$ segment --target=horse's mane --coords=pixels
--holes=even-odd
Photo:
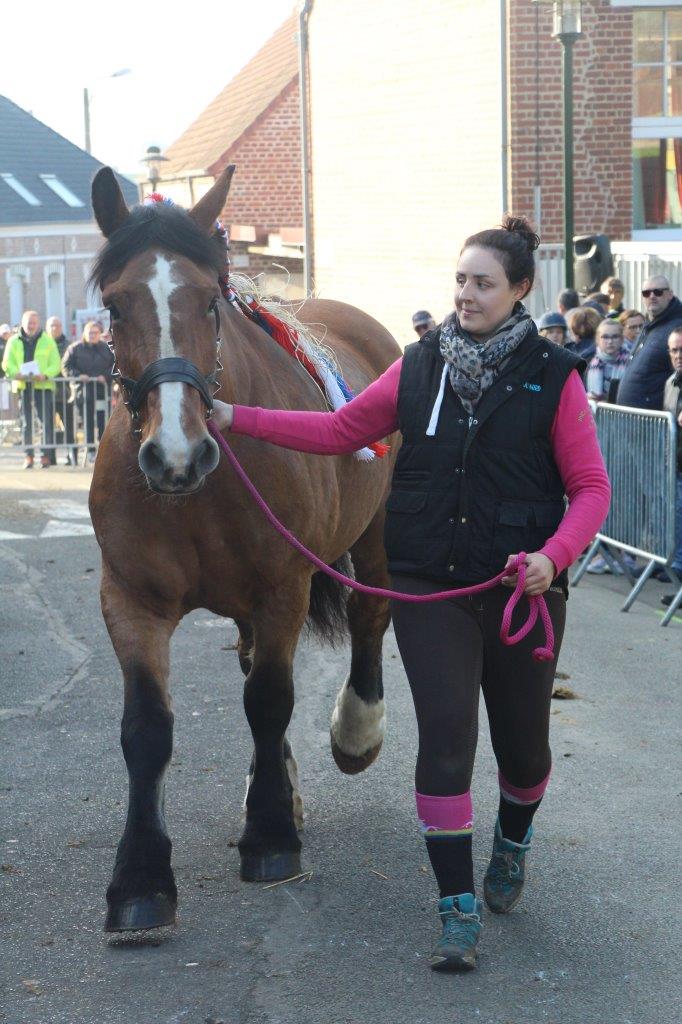
[[[101,286],[106,278],[122,269],[131,258],[152,248],[161,248],[185,257],[197,264],[213,269],[219,275],[225,272],[227,255],[225,239],[217,231],[209,237],[181,207],[157,203],[153,205],[134,207],[122,226],[112,233],[99,252],[89,277],[90,287]]]

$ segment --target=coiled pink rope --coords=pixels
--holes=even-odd
[[[491,589],[513,574],[518,573],[517,584],[504,609],[499,636],[506,646],[514,645],[524,639],[531,631],[540,615],[545,631],[545,644],[534,649],[532,654],[536,661],[548,661],[554,658],[554,636],[552,623],[543,595],[528,595],[529,613],[527,620],[514,635],[510,633],[512,615],[524,591],[526,574],[525,553],[519,553],[513,563],[489,581],[458,589],[453,589],[425,595],[412,595],[363,584],[346,576],[329,566],[300,542],[278,519],[261,496],[232,451],[215,423],[210,418],[207,422],[209,431],[217,442],[245,487],[273,527],[289,544],[321,571],[346,586],[359,592],[378,597],[415,603],[425,603],[473,595]]]

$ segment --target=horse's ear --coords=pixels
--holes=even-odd
[[[91,189],[92,205],[96,220],[103,235],[107,238],[122,225],[129,215],[129,211],[120,187],[113,170],[109,167],[103,167],[98,171],[93,180]]]
[[[202,229],[211,234],[215,227],[215,223],[225,206],[235,168],[234,163],[226,166],[210,189],[195,205],[188,213]]]

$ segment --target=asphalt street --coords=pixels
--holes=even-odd
[[[648,583],[645,596],[626,616],[618,610],[626,592],[622,580],[588,577],[571,593],[567,635],[559,667],[576,698],[552,702],[553,778],[536,827],[524,902],[505,919],[486,914],[479,967],[465,977],[431,973],[426,959],[437,934],[436,895],[415,821],[412,778],[416,733],[407,686],[391,632],[384,648],[389,733],[380,760],[361,777],[341,776],[329,753],[328,725],[336,693],[346,674],[350,652],[301,643],[296,666],[297,702],[290,735],[299,765],[306,815],[303,879],[271,887],[239,882],[236,843],[251,742],[241,703],[242,679],[234,649],[235,625],[199,610],[185,618],[173,643],[172,687],[175,713],[175,749],[167,787],[167,810],[179,896],[179,927],[130,941],[103,935],[104,896],[124,818],[127,782],[118,736],[121,707],[120,674],[99,612],[99,552],[87,516],[88,469],[19,471],[16,461],[0,459],[0,863],[0,1021],[10,1024],[120,1024],[425,1024],[440,1021],[486,1024],[669,1024],[680,1019],[679,697],[682,618],[660,629],[660,583]],[[475,855],[479,884],[487,864],[497,803],[496,775],[482,709],[481,737],[473,785],[476,811]]]

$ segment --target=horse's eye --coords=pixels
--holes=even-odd
[[[121,319],[120,314],[116,306],[110,303],[106,307],[110,314],[110,318],[112,322]]]
[[[218,298],[216,295],[210,302],[208,308],[208,314],[214,313],[217,307],[218,302]]]

